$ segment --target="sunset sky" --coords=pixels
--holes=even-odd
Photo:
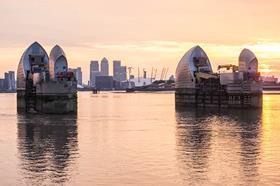
[[[238,55],[244,46],[251,49],[259,59],[260,70],[264,75],[271,74],[279,76],[280,70],[280,0],[147,0],[136,1],[130,0],[58,0],[0,0],[0,77],[3,77],[4,71],[16,70],[20,58],[25,48],[35,41],[41,43],[49,53],[52,46],[58,44],[63,47],[71,67],[81,66],[84,74],[84,83],[88,81],[90,60],[99,59],[106,56],[110,62],[114,59],[121,59],[126,66],[146,68],[149,72],[153,66],[159,70],[165,67],[169,67],[169,75],[174,74],[178,62],[185,52],[194,45],[200,45],[208,54],[214,69],[220,64],[230,63],[237,64]]]

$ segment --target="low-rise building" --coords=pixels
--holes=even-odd
[[[96,89],[101,90],[112,90],[114,88],[113,77],[111,76],[96,76],[95,81],[95,85]]]

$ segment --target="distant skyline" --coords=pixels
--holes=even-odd
[[[55,1],[51,0],[27,0],[23,1],[13,0],[2,0],[0,4],[0,20],[1,24],[0,35],[0,75],[9,70],[16,70],[20,58],[25,49],[36,40],[46,47],[48,53],[55,44],[59,44],[65,51],[69,62],[69,67],[82,67],[84,83],[88,81],[90,60],[101,60],[104,56],[109,60],[110,68],[110,74],[112,74],[112,60],[122,60],[122,65],[145,68],[150,72],[152,67],[159,69],[169,67],[169,75],[174,74],[178,62],[187,50],[194,45],[199,45],[205,50],[211,61],[214,71],[218,64],[228,63],[237,64],[238,56],[244,47],[251,49],[258,57],[260,69],[263,75],[273,74],[279,77],[280,71],[280,16],[279,12],[280,0],[238,0],[234,1],[222,0],[168,0],[164,1],[156,0],[152,1],[148,0],[136,1],[127,0],[111,1],[82,0],[78,1],[70,0]]]

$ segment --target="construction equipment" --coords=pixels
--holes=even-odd
[[[127,67],[129,74],[128,84],[126,92],[127,91],[128,92],[132,92],[132,88],[130,80],[131,80],[131,70],[134,68],[130,67]]]
[[[160,80],[163,80],[165,72],[165,66],[162,70]]]
[[[138,83],[140,83],[140,70],[138,66]]]
[[[232,72],[234,72],[238,71],[239,67],[236,65],[229,64],[225,65],[219,65],[218,67],[218,71],[223,68],[226,68],[224,69],[228,70],[232,69]]]
[[[151,83],[153,80],[153,76],[154,68],[152,66],[151,77],[150,75],[151,79]]]
[[[129,80],[131,75],[131,69],[132,71],[133,67],[127,67],[129,75]]]
[[[157,73],[157,69],[155,69],[154,80],[156,80]]]
[[[196,72],[195,75],[197,84],[198,83],[200,83],[204,80],[213,79],[217,79],[219,78],[217,74],[212,74],[201,72]]]
[[[164,80],[166,80],[167,76],[167,75],[169,68],[167,68],[165,73]]]
[[[147,77],[147,72],[144,67],[143,72],[143,78],[146,79]]]
[[[208,79],[212,78],[217,79],[218,77],[218,76],[214,74],[210,74],[201,72],[196,72],[198,73],[195,73],[196,78],[199,79]]]

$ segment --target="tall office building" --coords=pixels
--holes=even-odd
[[[113,63],[113,76],[114,80],[119,81],[120,81],[120,73],[121,65],[121,61],[117,60],[114,60]]]
[[[100,74],[99,69],[99,64],[97,60],[93,61],[91,61],[90,64],[90,85],[91,87],[95,87],[95,77]]]
[[[68,71],[72,71],[74,73],[77,80],[78,85],[82,85],[83,84],[82,81],[82,72],[81,67],[76,67],[78,68],[69,68]]]
[[[92,61],[90,63],[90,71],[99,71],[99,62],[96,60]]]
[[[6,90],[5,89],[5,79],[0,79],[0,91]]]
[[[82,72],[81,67],[77,67],[76,74],[78,84],[81,85],[83,84],[82,79]]]
[[[5,72],[4,75],[4,89],[7,90],[9,89],[10,81],[9,80],[9,76],[8,72]]]
[[[119,79],[122,83],[122,81],[126,81],[127,79],[127,71],[126,66],[121,66],[120,69],[120,74],[119,78],[121,79]]]
[[[101,72],[102,76],[109,76],[109,64],[108,60],[104,57],[101,61]]]
[[[119,81],[119,82],[127,80],[127,75],[126,66],[121,66],[121,61],[117,60],[114,60],[113,63],[113,74],[114,80]]]
[[[16,90],[16,86],[15,73],[14,71],[9,71],[11,83],[11,88],[12,90]]]
[[[4,76],[5,77],[4,84],[4,88],[7,90],[14,90],[16,89],[15,76],[15,72],[13,71],[8,71],[10,72],[6,72]]]

